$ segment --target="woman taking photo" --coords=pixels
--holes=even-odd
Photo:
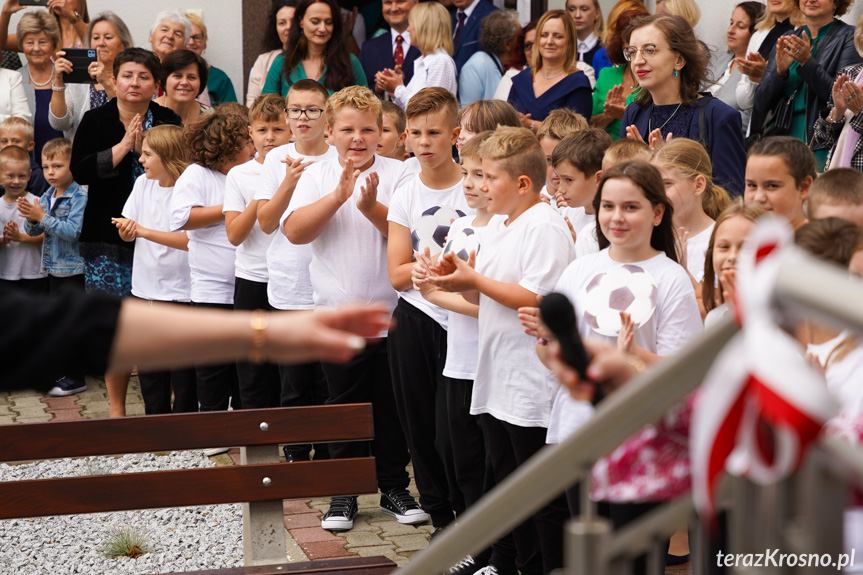
[[[80,241],[80,252],[85,261],[85,283],[88,291],[98,290],[122,296],[131,294],[132,246],[121,240],[111,219],[121,213],[134,185],[135,178],[145,173],[139,161],[143,133],[150,128],[162,124],[180,125],[180,118],[172,111],[161,106],[153,101],[161,71],[159,60],[151,51],[130,47],[115,58],[113,68],[116,96],[105,105],[91,110],[84,114],[73,142],[70,168],[77,183],[90,186]],[[129,373],[108,373],[105,378],[108,387],[111,416],[122,416],[125,412],[125,394]]]
[[[535,132],[551,110],[563,107],[569,108],[587,118],[591,118],[592,102],[592,89],[588,77],[576,67],[577,56],[575,27],[572,20],[564,10],[552,10],[545,13],[540,19],[537,26],[536,43],[533,50],[531,66],[514,77],[508,100],[520,114],[524,126]]]
[[[405,109],[412,96],[427,87],[443,87],[455,95],[458,87],[456,65],[452,57],[453,47],[450,16],[442,5],[436,2],[420,4],[412,8],[408,16],[409,24],[407,31],[416,47],[420,50],[422,56],[415,60],[413,76],[407,86],[403,86],[403,76],[388,68],[376,74],[376,89],[392,94],[394,103]]]
[[[756,91],[751,132],[758,133],[771,127],[763,125],[765,116],[787,98],[793,100],[793,111],[790,126],[785,134],[809,143],[812,139],[815,125],[820,110],[825,108],[830,98],[834,79],[843,68],[863,62],[854,45],[854,27],[837,19],[847,12],[853,0],[807,0],[800,3],[805,25],[799,29],[785,34],[778,39],[776,49],[769,61],[763,77]],[[823,171],[829,149],[823,143],[816,145],[814,149],[818,170]]]
[[[291,85],[302,79],[315,79],[324,85],[331,94],[349,85],[367,85],[366,78],[359,60],[347,51],[340,9],[335,0],[301,0],[297,6],[285,50],[272,63],[262,93],[278,93],[285,98]]]
[[[63,48],[79,48],[84,47],[88,28],[89,16],[86,0],[48,0],[46,7],[57,23],[61,35],[57,45]],[[20,4],[18,0],[6,0],[0,13],[0,46],[9,51],[22,51],[18,46],[16,34],[7,36],[11,15],[28,7]]]
[[[184,126],[189,124],[201,114],[211,113],[213,108],[200,103],[195,99],[206,89],[209,70],[207,64],[201,56],[188,49],[180,49],[170,53],[161,61],[161,74],[159,80],[164,91],[163,95],[155,100],[158,104],[175,112],[181,119]]]
[[[624,55],[637,79],[641,89],[633,102],[627,106],[622,122],[620,137],[649,141],[654,148],[671,136],[688,138],[700,142],[707,150],[713,161],[713,180],[734,195],[742,195],[746,158],[740,113],[712,96],[701,96],[698,91],[707,78],[708,54],[697,39],[691,26],[680,16],[638,16],[623,33]]]
[[[89,65],[88,70],[91,77],[96,80],[96,84],[64,84],[63,73],[72,72],[72,63],[64,57],[66,52],[60,50],[54,63],[57,74],[53,82],[54,90],[51,99],[49,114],[49,121],[52,128],[63,131],[66,138],[74,140],[75,133],[83,115],[89,110],[107,104],[115,95],[113,79],[113,61],[119,53],[133,45],[132,37],[125,23],[114,12],[102,12],[89,24],[85,40],[85,46],[96,50],[97,61]]]
[[[250,108],[256,99],[261,93],[269,70],[276,57],[286,50],[289,34],[297,4],[297,0],[275,0],[268,21],[267,28],[264,34],[264,46],[268,51],[259,55],[254,64],[250,73],[246,98],[246,106]]]

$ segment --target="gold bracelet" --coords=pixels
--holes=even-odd
[[[268,316],[263,310],[255,310],[250,320],[250,324],[253,330],[252,341],[252,348],[249,359],[251,363],[260,364],[264,363],[264,348],[266,341],[266,330],[268,326]]]

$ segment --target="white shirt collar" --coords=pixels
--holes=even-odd
[[[598,40],[597,36],[592,32],[585,40],[577,42],[577,50],[579,54],[579,59],[583,59],[580,57],[585,53],[591,50],[597,44]]]
[[[392,49],[394,53],[397,46],[396,39],[400,34],[403,38],[403,51],[406,56],[411,44],[411,38],[409,33],[407,30],[399,34],[398,32],[391,28],[390,30],[391,34]]]
[[[464,11],[465,15],[466,13],[467,18],[469,18],[476,7],[480,0],[474,0]],[[456,25],[458,21],[457,15],[456,18]],[[458,13],[457,11],[456,14]]]

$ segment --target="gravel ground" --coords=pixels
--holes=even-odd
[[[159,573],[243,566],[242,525],[242,508],[240,504],[161,509],[0,521],[0,574],[120,574]],[[131,473],[170,469],[216,466],[200,451],[185,451],[166,454],[131,454],[119,458],[105,457],[41,462],[11,466],[0,463],[0,481],[4,481],[114,473]],[[147,533],[152,551],[136,559],[126,558],[113,559],[105,557],[101,550],[106,541],[115,530],[128,527]]]

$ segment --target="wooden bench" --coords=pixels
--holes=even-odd
[[[206,468],[4,482],[0,482],[0,519],[6,519],[243,502],[244,567],[197,572],[201,575],[263,575],[273,573],[349,573],[353,575],[377,575],[391,572],[396,566],[386,558],[352,558],[286,564],[283,500],[373,493],[377,491],[374,457],[287,463],[280,462],[278,445],[370,440],[373,436],[372,411],[370,403],[313,407],[262,409],[7,425],[0,427],[0,462],[6,462],[195,449],[228,445],[241,446],[241,465]]]

